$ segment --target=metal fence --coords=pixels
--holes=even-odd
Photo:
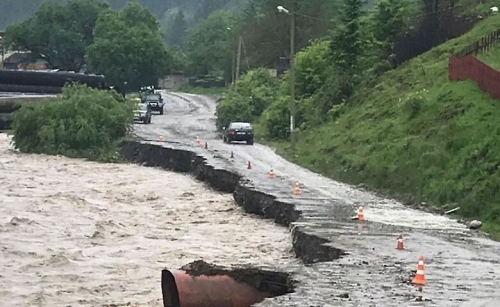
[[[470,55],[474,55],[476,56],[481,53],[490,50],[494,46],[500,41],[500,29],[485,36],[479,40],[463,49],[455,54],[453,56],[460,57],[464,57]]]

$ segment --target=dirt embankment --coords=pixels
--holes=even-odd
[[[300,218],[300,212],[296,210],[294,205],[278,201],[274,197],[255,190],[245,184],[239,175],[226,170],[216,169],[207,163],[204,158],[191,151],[164,147],[132,141],[122,143],[122,153],[126,159],[148,166],[153,166],[180,172],[193,173],[198,180],[207,182],[214,188],[220,191],[233,193],[234,199],[246,212],[260,215],[273,220],[277,223],[287,226],[296,221]],[[344,251],[325,244],[328,240],[304,233],[301,229],[295,228],[293,232],[293,247],[295,254],[307,264],[337,259],[343,255]]]
[[[296,261],[290,251],[290,235],[287,230],[268,221],[247,214],[235,204],[230,195],[214,191],[189,176],[127,164],[103,164],[52,156],[19,154],[10,150],[9,138],[0,132],[0,295],[3,306],[162,306],[160,281],[162,268],[177,269],[190,262],[200,260],[223,266],[239,265],[276,268]]]

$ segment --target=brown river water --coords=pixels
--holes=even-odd
[[[102,164],[62,157],[22,154],[12,151],[8,135],[0,133],[0,288],[1,306],[161,306],[160,273],[164,267],[175,269],[194,260],[201,260],[222,265],[263,265],[278,268],[296,260],[290,252],[291,238],[287,229],[252,215],[246,215],[234,202],[231,195],[212,191],[189,176],[130,164]]]

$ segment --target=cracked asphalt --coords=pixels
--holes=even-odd
[[[306,266],[298,262],[285,263],[278,269],[293,272],[299,284],[295,293],[266,300],[256,306],[472,306],[500,306],[500,243],[490,240],[480,233],[468,230],[465,226],[450,218],[420,211],[404,206],[400,203],[324,177],[289,162],[277,155],[274,150],[264,145],[224,144],[215,127],[215,99],[211,97],[180,93],[163,93],[166,103],[164,116],[154,115],[151,125],[136,124],[133,129],[139,137],[157,144],[191,150],[204,155],[212,165],[241,173],[258,190],[275,196],[281,200],[296,204],[298,210],[302,211],[302,218],[290,227],[300,227],[306,232],[329,240],[332,246],[346,251],[347,255],[340,259]],[[418,263],[419,255],[426,256],[425,267],[427,285],[423,290],[424,302],[415,302],[418,290],[409,283]],[[366,223],[361,224],[351,219],[360,203],[364,203]],[[303,195],[299,196],[292,195],[295,180],[301,182]],[[405,245],[405,251],[396,250],[397,237],[403,233]],[[208,142],[208,150],[194,146],[197,135],[203,143]],[[272,167],[277,176],[275,180],[268,179],[267,174]],[[248,160],[252,163],[252,170],[247,169]],[[164,138],[165,144],[157,141],[160,136]],[[230,159],[231,150],[235,157]]]

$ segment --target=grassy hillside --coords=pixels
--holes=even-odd
[[[481,219],[485,224],[484,228],[500,239],[500,102],[483,93],[473,81],[451,82],[447,78],[448,56],[490,32],[500,28],[500,16],[493,16],[484,20],[466,35],[450,41],[412,60],[395,70],[387,73],[377,80],[377,84],[363,84],[336,120],[322,127],[300,132],[298,136],[297,155],[289,158],[313,170],[349,183],[363,183],[372,188],[388,192],[393,195],[440,206],[461,206],[460,213],[467,217]],[[498,49],[492,51],[490,62],[495,67],[500,62],[500,58],[494,56]],[[288,143],[275,144],[286,157]]]
[[[478,58],[482,61],[490,66],[495,69],[500,70],[500,46],[496,46],[492,48],[492,49],[485,53],[479,55]]]

